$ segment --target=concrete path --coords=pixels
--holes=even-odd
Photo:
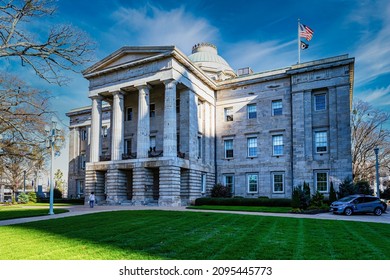
[[[0,221],[0,226],[17,224],[38,221],[82,215],[92,213],[112,211],[131,210],[152,210],[175,211],[182,211],[205,212],[205,211],[217,213],[224,213],[248,215],[267,216],[279,217],[300,218],[322,219],[329,220],[338,220],[353,221],[366,222],[385,223],[390,224],[390,213],[385,213],[380,216],[376,216],[372,214],[346,216],[344,215],[335,215],[332,213],[325,213],[310,215],[303,214],[281,213],[251,212],[229,211],[198,210],[192,209],[187,209],[184,207],[169,207],[147,206],[101,206],[97,205],[93,209],[88,206],[80,205],[81,206],[59,207],[57,208],[64,208],[69,209],[69,212],[59,214],[43,216],[6,220]]]

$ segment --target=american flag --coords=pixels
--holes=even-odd
[[[299,23],[299,36],[304,38],[308,41],[310,41],[312,39],[314,32],[312,29],[307,26],[303,24]]]

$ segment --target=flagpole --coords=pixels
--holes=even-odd
[[[297,32],[298,30],[297,36],[299,37],[297,37],[298,53],[298,64],[300,64],[300,49],[301,51],[300,44],[300,20],[298,17],[298,28]]]

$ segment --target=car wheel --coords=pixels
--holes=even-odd
[[[353,210],[350,208],[348,207],[344,210],[344,214],[348,216],[352,215],[353,214]]]
[[[378,207],[378,209],[377,207],[374,211],[374,213],[376,216],[380,216],[382,213],[382,209]]]

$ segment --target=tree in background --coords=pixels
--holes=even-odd
[[[70,25],[62,25],[50,26],[44,25],[39,31],[39,27],[34,30],[31,23],[39,21],[43,22],[45,17],[49,17],[54,15],[56,11],[55,0],[9,0],[0,2],[0,22],[1,26],[0,37],[0,58],[17,58],[23,66],[29,66],[41,78],[50,83],[62,85],[68,81],[64,73],[68,71],[76,71],[79,66],[82,66],[91,61],[91,56],[94,46],[88,37],[86,33]]]
[[[386,174],[390,174],[390,130],[383,127],[390,119],[390,114],[373,108],[372,106],[365,102],[361,101],[357,101],[353,106],[351,118],[352,148],[353,179],[355,182],[364,180],[372,183],[375,179],[375,155],[374,150],[377,146],[380,150],[379,154],[380,172],[380,176],[385,176]]]
[[[63,172],[59,169],[57,169],[54,174],[54,176],[55,188],[60,190],[62,194],[63,192],[64,194],[65,180],[63,178]]]

